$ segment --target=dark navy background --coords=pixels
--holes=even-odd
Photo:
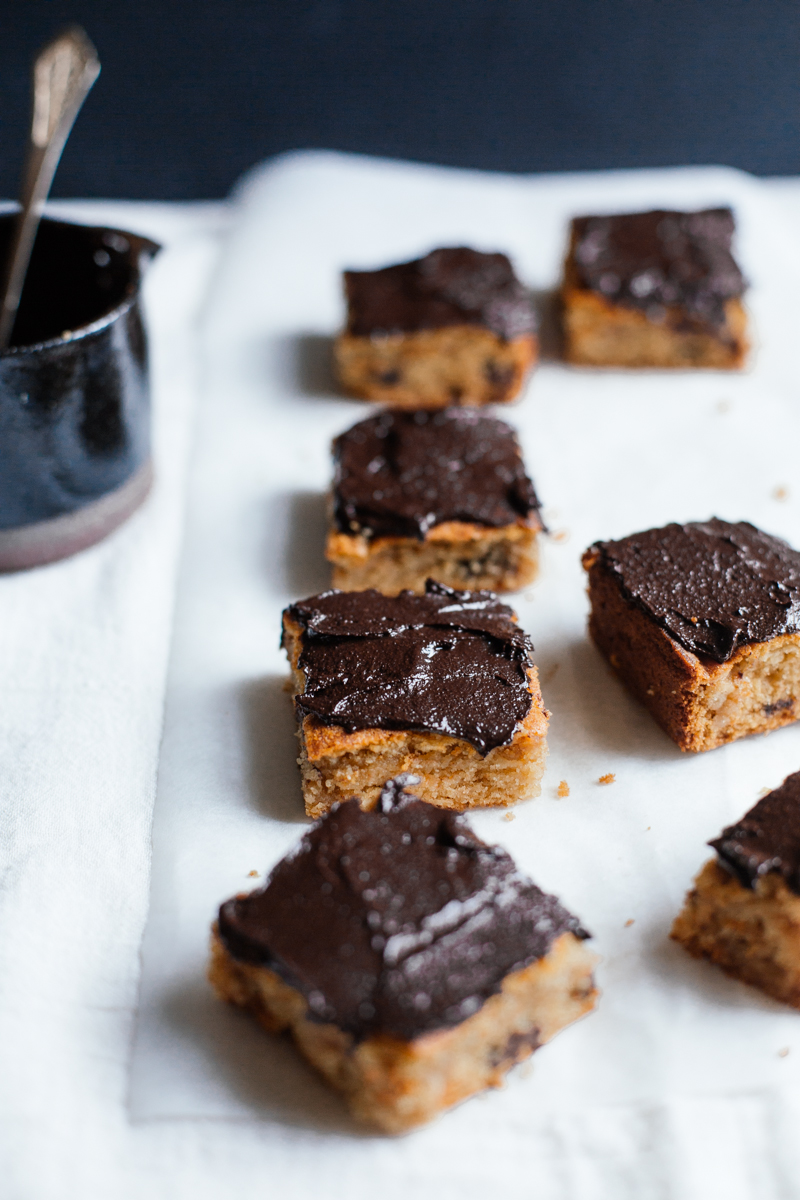
[[[71,19],[82,23],[97,45],[104,68],[64,155],[54,195],[179,199],[222,197],[243,170],[266,156],[294,148],[330,148],[454,165],[525,172],[722,162],[761,174],[800,174],[800,4],[793,0],[335,0],[3,0],[0,46],[0,196],[15,194],[28,112],[29,63],[38,46]]]

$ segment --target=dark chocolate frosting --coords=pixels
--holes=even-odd
[[[344,283],[348,306],[348,332],[357,336],[376,336],[466,324],[484,326],[508,341],[536,331],[536,319],[531,297],[516,276],[507,255],[499,253],[489,254],[462,247],[437,249],[420,259],[374,271],[344,271]]]
[[[349,732],[370,728],[435,732],[469,741],[483,756],[497,746],[508,744],[530,710],[532,699],[527,673],[533,644],[513,619],[512,610],[489,591],[455,591],[429,579],[424,596],[405,591],[391,598],[375,590],[348,592],[333,590],[291,605],[285,613],[305,630],[299,665],[306,675],[305,691],[294,700],[299,712]]]
[[[744,886],[752,888],[758,878],[769,873],[780,873],[790,890],[800,895],[800,772],[787,776],[782,785],[764,797],[736,824],[725,829],[719,837],[709,843],[716,851],[722,863],[733,872]]]
[[[219,935],[233,958],[269,967],[307,997],[310,1018],[335,1024],[359,1038],[381,1033],[409,1039],[436,1029],[454,1026],[475,1013],[500,987],[505,976],[545,956],[558,936],[568,931],[583,939],[589,936],[559,902],[519,873],[507,852],[478,840],[464,819],[423,802],[403,789],[418,780],[403,775],[385,786],[377,809],[365,813],[355,799],[336,806],[310,829],[297,848],[277,865],[264,888],[221,905]]]
[[[489,527],[502,527],[538,514],[540,504],[525,469],[515,431],[501,420],[461,408],[431,412],[386,411],[361,422],[335,440],[334,520],[339,531],[372,537],[387,536],[415,537],[422,540],[431,528],[446,521],[470,522]]]
[[[739,647],[800,630],[800,554],[781,539],[765,533],[746,522],[730,523],[714,518],[706,522],[668,525],[614,541],[596,543],[587,553],[590,561],[595,555],[605,569],[613,573],[624,596],[646,612],[686,649],[719,662],[728,661]]]
[[[736,223],[730,208],[721,208],[687,213],[660,210],[644,213],[576,218],[573,222],[573,262],[581,286],[598,292],[613,303],[644,310],[652,320],[664,320],[666,307],[677,306],[699,323],[715,328],[725,323],[724,302],[742,295],[746,284],[731,254],[731,243]]]

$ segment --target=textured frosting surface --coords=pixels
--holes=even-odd
[[[536,331],[536,319],[530,295],[518,279],[507,256],[500,253],[488,254],[462,247],[436,249],[420,259],[374,271],[345,271],[344,281],[348,307],[348,332],[359,337],[434,329],[463,324],[482,325],[508,341]]]
[[[730,251],[735,224],[731,210],[724,208],[688,213],[659,210],[645,213],[576,218],[573,222],[573,260],[580,285],[600,293],[611,302],[643,310],[651,320],[663,320],[667,306],[679,306],[696,321],[717,328],[725,321],[724,302],[742,295],[746,283]]]
[[[613,541],[597,543],[588,553],[615,575],[624,596],[644,610],[687,649],[720,662],[728,661],[741,645],[768,641],[778,635],[800,631],[800,554],[779,538],[764,533],[747,522],[729,523],[715,518],[705,522],[669,525]]]
[[[457,592],[429,579],[424,596],[407,591],[390,598],[374,590],[359,592],[330,591],[290,606],[285,614],[304,629],[299,664],[306,677],[305,691],[294,700],[299,712],[351,732],[362,729],[431,731],[466,740],[484,755],[497,746],[508,744],[530,710],[532,698],[527,674],[532,643],[513,618],[512,610],[487,591]]]
[[[787,777],[781,786],[764,797],[736,824],[726,828],[718,838],[709,843],[716,851],[721,861],[737,876],[744,886],[752,887],[758,878],[769,873],[776,873],[782,876],[790,890],[800,895],[800,771]]]
[[[432,412],[384,412],[361,422],[335,440],[334,520],[339,531],[374,536],[424,537],[431,528],[445,521],[469,522],[492,527],[502,527],[537,514],[540,506],[531,480],[527,477],[515,431],[502,420],[461,408]]]
[[[336,1024],[359,1038],[382,1032],[406,1039],[462,1022],[500,989],[504,976],[543,957],[557,937],[568,930],[580,937],[588,936],[560,903],[519,873],[507,852],[479,841],[464,819],[429,805],[402,790],[417,780],[402,776],[386,785],[377,809],[364,813],[355,799],[336,806],[310,829],[296,849],[277,865],[264,888],[222,905],[219,918],[220,937],[234,958],[269,967],[308,998],[310,1017]]]

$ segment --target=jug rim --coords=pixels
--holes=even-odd
[[[49,338],[35,342],[8,346],[0,352],[0,361],[33,355],[43,351],[67,346],[102,331],[127,312],[138,299],[142,274],[142,262],[151,260],[163,248],[160,244],[143,235],[115,227],[67,220],[45,214],[42,218],[42,224],[61,226],[65,228],[88,230],[99,233],[116,235],[127,240],[135,254],[135,274],[126,287],[122,299],[105,313],[90,322]],[[0,211],[0,220],[16,215],[14,208]]]

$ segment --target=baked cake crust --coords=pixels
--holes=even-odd
[[[511,400],[519,391],[537,354],[536,320],[530,296],[519,282],[506,255],[484,254],[464,247],[435,250],[421,259],[373,271],[343,273],[348,307],[347,327],[335,343],[335,362],[343,390],[356,397],[389,403],[400,408],[435,408],[458,404],[475,406]]]
[[[549,715],[542,700],[536,668],[526,656],[517,684],[495,682],[492,674],[491,693],[497,686],[496,700],[503,713],[503,729],[488,729],[485,741],[472,744],[468,737],[420,727],[414,717],[415,699],[406,710],[407,728],[390,728],[376,719],[379,713],[368,706],[359,727],[349,729],[301,708],[310,683],[301,657],[307,642],[306,629],[291,607],[283,615],[283,641],[292,670],[292,689],[297,713],[301,776],[306,813],[317,818],[335,804],[357,794],[366,807],[374,806],[386,779],[406,772],[418,776],[417,795],[432,804],[457,811],[476,806],[506,806],[539,795],[547,751],[546,736]],[[517,627],[505,627],[510,611],[486,593],[459,593],[428,583],[428,594],[453,597],[453,607],[484,602],[500,616],[494,635],[500,637]],[[449,681],[442,679],[442,695],[447,697],[443,719],[454,724],[457,711],[466,712],[476,701],[477,691],[460,694],[455,676]],[[338,593],[354,598],[355,611],[377,593]],[[304,603],[310,611],[333,594],[327,593]],[[395,619],[389,601],[382,606],[389,624]],[[431,644],[447,635],[444,626],[430,636]],[[482,674],[491,669],[489,660],[476,668]],[[386,674],[386,690],[394,693],[390,674]],[[378,679],[382,668],[378,659]]]
[[[800,715],[800,633],[796,632],[796,604],[773,603],[772,595],[794,596],[800,556],[785,544],[748,526],[714,521],[692,526],[670,526],[615,543],[599,543],[586,551],[582,561],[589,578],[589,634],[621,680],[683,751],[706,751],[748,734],[765,733],[797,720]],[[693,595],[689,582],[702,576],[702,554],[675,566],[676,580],[682,581],[680,592],[670,589],[668,573],[660,581],[655,574],[655,548],[643,540],[665,535],[665,555],[673,554],[686,533],[709,540],[709,558],[716,547],[720,578],[728,578],[749,568],[759,546],[769,569],[762,578],[738,578],[737,589],[726,596],[705,590]],[[626,594],[626,573],[631,556],[657,601],[663,596],[664,618],[673,628],[664,628],[638,595]],[[737,557],[722,558],[737,539],[750,549]],[[678,639],[704,647],[705,652],[690,649]],[[745,621],[734,612],[740,606],[750,614]],[[608,554],[626,559],[615,567]],[[690,612],[701,614],[692,625]],[[742,640],[751,636],[764,639],[756,641]]]
[[[778,1001],[800,1008],[800,897],[791,892],[780,878],[771,874],[758,881],[753,889],[746,888],[713,857],[703,867],[686,899],[684,908],[674,922],[670,936],[694,957],[706,959],[720,967],[730,976],[757,988]]]
[[[484,1089],[501,1087],[508,1071],[546,1043],[562,1029],[594,1009],[598,995],[592,974],[598,958],[572,933],[562,934],[544,958],[506,977],[500,993],[488,999],[480,1010],[456,1028],[429,1033],[409,1042],[379,1034],[359,1042],[333,1024],[320,1024],[307,1018],[308,1004],[301,993],[287,985],[270,969],[236,961],[222,945],[215,926],[209,979],[220,998],[250,1012],[268,1033],[289,1032],[299,1051],[333,1088],[341,1092],[355,1118],[390,1134],[400,1134],[433,1120],[439,1114]]]
[[[479,840],[463,820],[430,807],[406,790],[414,781],[405,777],[385,785],[377,813],[365,813],[355,800],[341,805],[315,825],[296,848],[273,870],[265,887],[222,904],[212,937],[211,982],[221,997],[251,1012],[269,1032],[288,1031],[305,1057],[344,1096],[356,1116],[390,1133],[404,1132],[485,1087],[498,1086],[507,1070],[595,1005],[596,995],[592,973],[596,958],[583,944],[587,935],[572,915],[518,872],[508,854]]]
[[[460,325],[438,330],[425,330],[406,333],[360,337],[344,332],[337,337],[334,346],[335,369],[341,386],[347,395],[410,410],[448,407],[455,404],[473,407],[510,402],[518,396],[538,356],[538,338],[529,334],[506,341],[493,332],[470,325]]]
[[[725,307],[725,340],[701,329],[685,328],[686,320],[682,310],[673,306],[666,310],[663,324],[656,325],[643,314],[612,303],[583,289],[576,288],[565,282],[561,292],[562,321],[564,333],[564,357],[575,366],[631,368],[739,370],[746,366],[750,345],[747,335],[748,317],[741,300],[729,300]]]
[[[447,521],[427,531],[422,542],[402,537],[369,538],[331,531],[326,540],[326,556],[332,565],[332,586],[344,590],[362,590],[374,588],[390,596],[406,589],[422,594],[428,577],[455,589],[489,590],[501,593],[519,591],[534,581],[539,573],[539,553],[538,540],[542,527],[538,520],[526,521],[521,518],[512,524],[494,529],[468,522]]]
[[[730,210],[720,209],[695,213],[657,212],[604,217],[576,218],[572,223],[561,294],[566,359],[576,365],[637,367],[739,369],[745,364],[749,346],[746,334],[747,318],[741,299],[745,283],[729,249],[735,224]]]
[[[800,800],[800,773],[796,773],[755,805],[738,824],[725,829],[720,837],[709,843],[717,850],[717,858],[709,860],[700,872],[670,933],[693,957],[710,959],[733,977],[754,986],[780,1001],[800,1009]]]

